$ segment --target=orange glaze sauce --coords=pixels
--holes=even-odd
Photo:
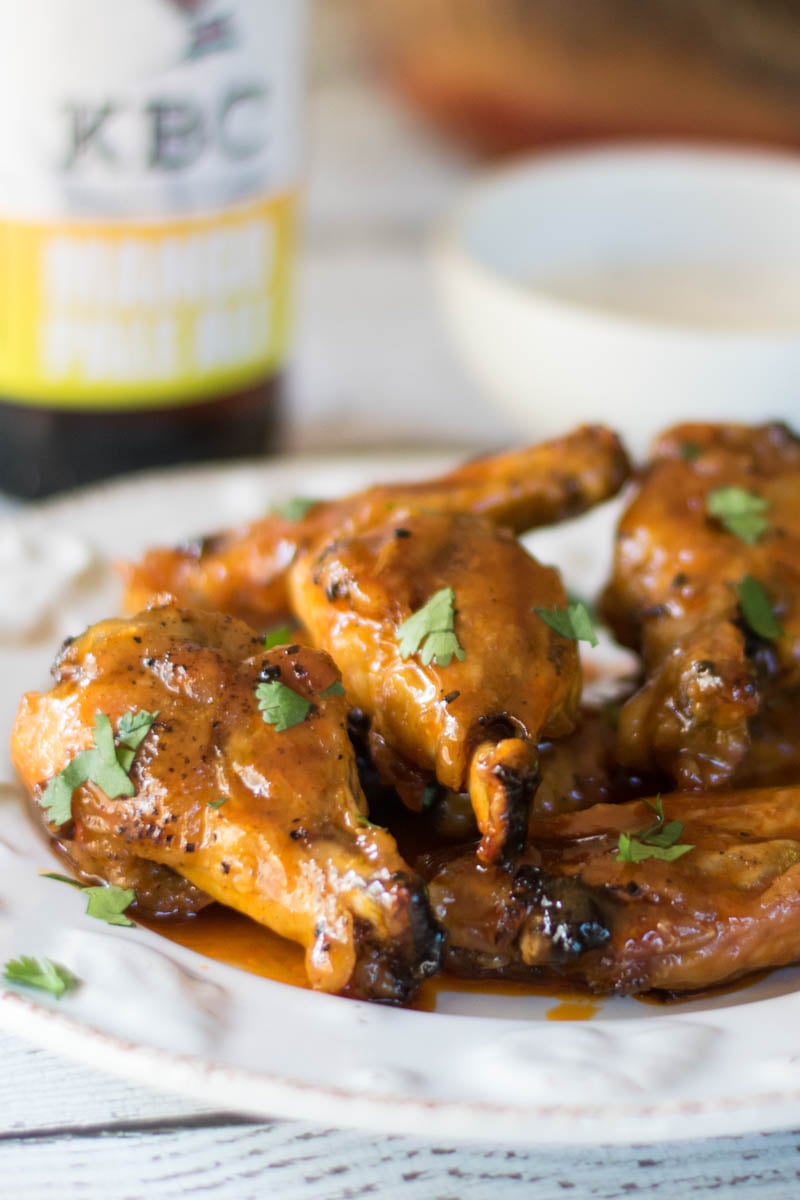
[[[308,989],[302,948],[234,911],[213,903],[194,918],[137,920],[141,924],[167,939],[209,958],[274,981]],[[552,999],[553,1005],[544,1013],[547,1021],[588,1021],[602,1010],[603,1000],[552,979],[545,981],[520,981],[497,979],[469,979],[443,972],[423,984],[412,1006],[416,1011],[437,1012],[439,995],[446,992],[478,996],[523,998],[534,997]],[[711,999],[737,993],[768,977],[773,972],[763,969],[724,985],[688,994],[653,992],[631,997],[641,1003],[665,1008],[702,999]]]
[[[541,982],[532,980],[527,982],[497,979],[467,979],[444,972],[423,984],[413,1007],[419,1010],[430,1012],[437,1011],[439,993],[450,992],[479,996],[508,997],[522,998],[535,996],[554,1000],[554,1004],[545,1014],[547,1020],[589,1020],[601,1009],[603,1000],[560,986],[556,980]]]
[[[308,989],[302,948],[234,911],[214,903],[195,917],[184,919],[155,919],[138,922],[169,940],[206,957],[278,982]],[[458,992],[462,994],[517,997],[536,996],[552,998],[555,1006],[546,1013],[547,1020],[588,1020],[598,1012],[602,1002],[585,995],[561,990],[556,981],[542,983],[484,979],[467,979],[444,973],[424,983],[412,1007],[419,1011],[436,1012],[439,993]]]
[[[213,904],[194,917],[183,919],[155,919],[138,922],[169,940],[212,959],[266,978],[304,988],[308,986],[302,948],[231,909]]]

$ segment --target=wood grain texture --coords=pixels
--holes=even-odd
[[[185,1121],[216,1111],[211,1107],[140,1088],[76,1065],[18,1039],[4,1034],[0,1036],[0,1140],[44,1130],[59,1129],[66,1133],[100,1126],[107,1128],[117,1123]]]
[[[796,1194],[800,1162],[797,1134],[631,1149],[612,1148],[569,1152],[553,1149],[530,1152],[501,1148],[443,1146],[405,1138],[379,1138],[278,1123],[180,1130],[167,1127],[160,1131],[33,1139],[0,1143],[0,1171],[4,1180],[18,1180],[14,1200],[51,1200],[56,1183],[60,1197],[101,1197],[105,1200],[187,1200],[212,1196],[235,1200],[260,1200],[267,1196],[288,1200],[351,1200],[361,1197],[388,1197],[404,1200],[522,1200],[554,1200],[568,1196],[588,1200],[679,1200],[684,1197],[733,1197],[737,1200],[783,1200]]]

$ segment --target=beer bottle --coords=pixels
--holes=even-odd
[[[303,0],[27,0],[0,0],[5,35],[0,40],[0,490],[34,497],[123,471],[183,461],[251,454],[274,445],[280,426],[280,378],[287,348],[307,15]]]

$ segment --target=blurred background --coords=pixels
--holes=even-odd
[[[794,0],[575,0],[386,0],[377,3],[332,0],[332,18],[359,30],[383,77],[419,110],[473,146],[494,154],[555,142],[631,136],[723,138],[795,145],[800,134],[800,11]]]
[[[301,263],[291,440],[294,447],[432,443],[465,446],[496,444],[513,438],[520,425],[490,404],[453,349],[431,281],[429,254],[433,233],[465,189],[482,171],[525,155],[582,145],[683,143],[795,154],[800,140],[800,4],[788,0],[571,0],[315,0],[312,31],[311,134],[306,236]],[[796,274],[790,282],[799,328],[800,298]]]
[[[588,419],[603,419],[646,440],[632,419],[641,394],[668,421],[702,411],[726,418],[798,417],[795,381],[800,370],[800,3],[792,0],[310,0],[309,62],[305,57],[305,0],[135,0],[113,9],[95,0],[30,0],[14,40],[0,48],[0,93],[6,96],[0,142],[0,489],[30,498],[123,470],[278,450],[306,452],[447,446],[455,452],[488,448]],[[294,238],[297,193],[301,196],[299,239]],[[591,146],[599,157],[569,162]],[[518,175],[496,174],[516,162]]]

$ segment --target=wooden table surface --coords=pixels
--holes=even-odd
[[[636,1147],[519,1149],[501,1146],[457,1145],[260,1120],[219,1111],[210,1095],[203,1105],[111,1079],[8,1036],[2,1036],[0,1084],[0,1196],[13,1200],[129,1200],[197,1197],[203,1200],[295,1200],[397,1197],[407,1200],[466,1200],[470,1198],[651,1198],[714,1197],[718,1200],[784,1200],[800,1189],[800,1131]],[[317,64],[312,109],[313,158],[300,286],[292,444],[297,449],[330,450],[393,445],[487,446],[514,436],[503,420],[484,405],[451,358],[443,335],[428,274],[427,249],[430,230],[472,168],[341,65],[334,55]]]

